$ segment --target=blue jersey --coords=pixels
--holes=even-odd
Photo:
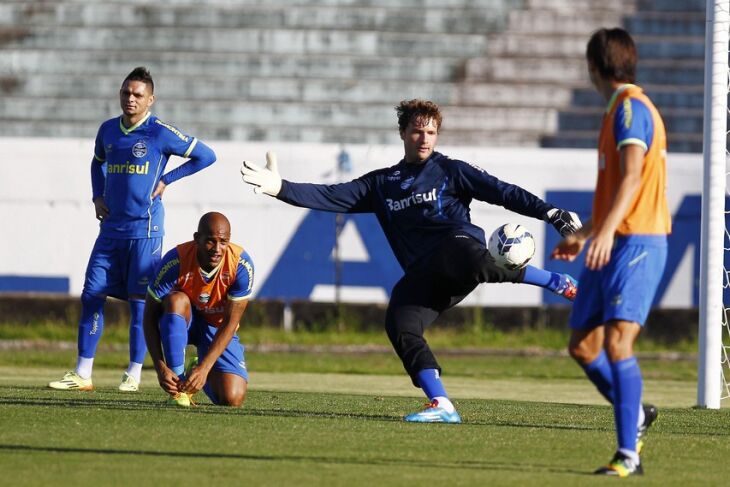
[[[485,244],[484,230],[471,223],[469,204],[475,199],[500,206],[523,215],[543,219],[552,206],[518,186],[501,181],[477,166],[434,152],[428,160],[421,164],[407,163],[403,160],[394,166],[374,171],[347,183],[331,185],[284,182],[277,198],[293,205],[328,211],[354,213],[375,213],[397,259],[406,270],[420,259],[430,254],[446,238],[456,233],[465,233]]]
[[[121,239],[154,238],[164,236],[164,210],[160,197],[150,198],[160,180],[167,184],[210,165],[215,161],[215,155],[208,147],[148,113],[140,122],[129,128],[124,127],[121,116],[108,120],[101,125],[96,138],[92,168],[92,181],[93,199],[103,196],[110,213],[100,224],[100,236]],[[192,158],[175,170],[163,174],[170,155]]]

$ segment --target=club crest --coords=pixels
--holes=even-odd
[[[141,158],[147,155],[147,147],[144,141],[142,140],[141,140],[134,144],[132,148],[132,153],[135,158]]]
[[[408,189],[413,183],[416,177],[412,176],[411,176],[400,183],[400,188],[404,190]]]

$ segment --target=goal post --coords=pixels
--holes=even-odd
[[[727,160],[728,74],[728,46],[730,23],[730,0],[707,0],[705,43],[705,78],[703,144],[703,179],[701,233],[698,374],[697,406],[706,408],[719,409],[723,396],[727,396],[727,375],[723,369],[727,362],[727,350],[723,345],[723,328],[727,326],[728,310],[723,302],[723,289],[727,279],[724,269],[725,228],[726,164]]]

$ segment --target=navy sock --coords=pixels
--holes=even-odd
[[[555,292],[559,287],[561,278],[561,274],[549,271],[529,265],[525,267],[525,271],[522,283],[538,286],[549,289],[551,291]]]
[[[160,320],[160,333],[164,356],[167,366],[180,377],[184,371],[185,348],[187,344],[187,321],[183,316],[173,313],[165,313]]]
[[[130,362],[136,363],[140,364],[144,362],[145,355],[147,351],[143,328],[143,323],[144,301],[131,299],[128,301],[130,309],[130,321],[129,340]]]
[[[580,364],[588,377],[593,383],[601,394],[612,404],[614,403],[613,373],[607,355],[602,349],[597,358],[589,364]]]
[[[89,358],[94,358],[97,346],[100,340],[103,331],[104,319],[103,309],[106,298],[96,297],[84,291],[81,296],[82,309],[78,327],[78,353],[80,357]]]
[[[423,390],[427,397],[432,400],[436,397],[448,397],[440,377],[438,369],[423,369],[417,373],[417,378],[419,385]]]
[[[637,425],[642,393],[642,375],[636,357],[631,357],[610,364],[613,376],[613,381],[615,393],[614,412],[619,449],[623,449],[636,452]]]

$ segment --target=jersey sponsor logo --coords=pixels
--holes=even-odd
[[[199,303],[206,304],[210,301],[210,294],[206,293],[203,293],[198,296]]]
[[[223,304],[222,306],[207,308],[209,307],[200,307],[196,305],[196,309],[200,312],[206,314],[211,315],[223,313],[225,312],[225,307]]]
[[[134,144],[132,148],[132,153],[135,158],[140,158],[144,157],[147,153],[147,147],[144,141],[142,140],[141,140]]]
[[[247,261],[243,259],[242,259],[238,262],[240,262],[246,271],[247,273],[248,280],[248,284],[247,291],[250,291],[252,289],[253,281],[253,275],[254,273],[252,265]]]
[[[408,178],[400,183],[400,185],[401,189],[405,190],[409,188],[413,183],[416,177],[412,176]]]
[[[155,123],[156,123],[166,128],[181,139],[182,141],[187,142],[190,140],[189,137],[185,135],[176,128],[174,126],[167,124],[163,122],[156,118]]]
[[[115,164],[107,163],[107,174],[119,174],[142,175],[147,175],[149,172],[149,161],[145,162],[145,164],[133,164],[128,161],[125,163]]]
[[[632,123],[632,118],[633,118],[631,101],[628,97],[623,100],[623,118],[622,122],[623,126],[627,129],[631,127]]]
[[[166,263],[160,270],[154,282],[155,287],[159,286],[160,283],[164,277],[167,272],[173,267],[179,264],[179,258],[175,258]]]
[[[480,172],[485,173],[487,172],[481,167],[470,162],[466,161],[461,161],[463,162],[467,165]]]
[[[386,203],[391,211],[400,211],[409,207],[415,205],[436,200],[436,187],[430,191],[416,194],[412,194],[406,198],[395,200],[386,197]]]

